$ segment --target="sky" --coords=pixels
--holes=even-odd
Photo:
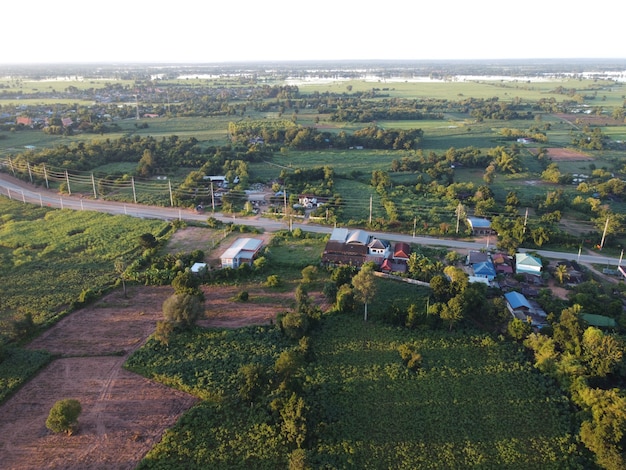
[[[452,60],[571,58],[626,58],[623,34],[623,9],[620,2],[611,0],[595,4],[557,0],[527,0],[523,2],[508,2],[500,0],[404,0],[400,1],[326,0],[304,1],[282,0],[224,0],[202,1],[108,0],[100,2],[86,2],[82,0],[30,0],[26,2],[11,1],[3,3],[0,31],[0,64],[128,62],[161,63],[321,60]]]

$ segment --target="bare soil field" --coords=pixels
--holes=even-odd
[[[154,330],[156,321],[162,318],[162,303],[173,292],[171,287],[152,287],[139,286],[129,288],[127,297],[119,290],[66,317],[31,343],[28,348],[47,350],[60,357],[43,370],[0,407],[0,468],[20,470],[33,469],[132,469],[161,438],[163,432],[174,424],[181,414],[197,402],[196,398],[154,382],[123,369],[123,364],[130,353],[140,346]],[[198,324],[205,327],[238,327],[271,323],[279,312],[290,309],[295,301],[293,294],[255,286],[204,286],[207,314]],[[65,398],[79,399],[83,410],[79,420],[78,432],[71,436],[52,434],[44,425],[51,406],[57,401]],[[318,292],[310,293],[311,300],[323,308],[328,308],[323,295]],[[249,302],[237,302],[232,299],[243,289],[249,292]]]
[[[589,161],[593,160],[593,157],[589,155],[579,151],[573,149],[563,148],[547,148],[547,154],[550,159],[555,162],[562,161]],[[527,149],[534,155],[538,154],[538,149],[534,148],[530,149],[531,148]]]
[[[595,114],[573,113],[568,114],[560,113],[554,115],[555,116],[568,122],[576,127],[582,127],[586,125],[593,126],[614,126],[623,125],[623,122],[605,114],[597,115]]]
[[[48,350],[60,356],[36,376],[0,407],[0,460],[2,469],[132,469],[159,440],[165,430],[173,425],[180,415],[197,401],[194,397],[148,380],[121,368],[128,354],[140,345],[154,330],[156,320],[161,317],[162,302],[171,292],[171,288],[130,288],[128,299],[124,298],[121,291],[116,291],[90,306],[70,315],[31,343],[30,348]],[[83,411],[79,419],[79,430],[74,436],[54,435],[44,426],[49,410],[56,401],[65,398],[74,398],[80,401]]]

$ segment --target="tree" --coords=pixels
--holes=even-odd
[[[127,291],[125,282],[126,278],[125,272],[127,268],[127,264],[123,258],[119,258],[115,260],[115,265],[114,263],[115,270],[123,284],[123,293],[125,299],[127,296]]]
[[[46,423],[46,427],[54,433],[59,433],[64,432],[70,435],[75,431],[78,418],[82,410],[80,402],[74,399],[64,399],[56,402],[50,410]]]
[[[524,340],[532,331],[531,324],[527,321],[523,321],[518,318],[513,318],[509,323],[507,329],[508,334],[515,340],[520,341]]]
[[[315,282],[317,278],[318,271],[316,266],[311,265],[306,267],[301,271],[302,277],[302,282],[307,284]]]
[[[554,273],[556,278],[559,282],[562,285],[565,279],[569,279],[569,274],[567,268],[567,266],[563,264],[559,264],[556,268]]]
[[[192,326],[195,322],[203,313],[203,302],[200,296],[187,293],[174,294],[167,298],[163,304],[163,313],[167,321],[171,322],[177,326],[185,328]]]
[[[238,384],[238,389],[239,395],[244,401],[253,402],[256,397],[260,394],[263,385],[265,381],[265,372],[262,366],[256,363],[242,365],[239,369],[237,374]]]
[[[360,271],[353,277],[352,282],[356,299],[364,304],[364,321],[367,321],[368,315],[368,303],[376,296],[376,288],[374,271],[372,264],[366,263],[362,267]]]
[[[583,334],[582,340],[583,356],[587,365],[590,375],[600,377],[604,377],[613,372],[617,366],[621,363],[624,351],[624,345],[614,336],[604,334],[600,329],[593,327],[588,327]]]
[[[463,319],[463,304],[461,296],[455,296],[446,303],[442,305],[440,312],[440,317],[443,321],[447,321],[449,325],[449,330],[451,331],[454,325]]]
[[[149,233],[143,233],[139,238],[139,242],[140,246],[144,249],[149,249],[154,248],[157,246],[158,242],[153,234]]]

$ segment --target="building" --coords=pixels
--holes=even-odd
[[[359,267],[369,260],[380,266],[384,263],[384,261],[392,256],[391,247],[390,243],[385,240],[381,240],[360,229],[352,231],[345,228],[335,228],[332,233],[322,255],[322,262],[329,265],[350,265]]]
[[[494,233],[491,227],[491,223],[488,219],[476,217],[468,217],[467,222],[471,230],[473,235],[478,236],[490,235]]]
[[[243,264],[247,264],[251,265],[254,259],[258,253],[262,245],[262,240],[251,238],[239,238],[221,255],[221,264],[222,268],[227,268],[227,267],[235,269]]]
[[[530,255],[526,253],[516,253],[515,258],[515,270],[516,274],[529,274],[539,276],[541,275],[542,268],[542,264],[541,260],[534,256]]]

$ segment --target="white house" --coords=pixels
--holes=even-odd
[[[525,273],[540,276],[542,269],[542,264],[541,260],[533,256],[526,253],[516,253],[515,257],[516,263],[515,269],[517,274],[521,274]]]
[[[260,249],[262,244],[262,240],[251,238],[239,238],[221,255],[221,264],[222,268],[230,267],[234,269],[245,263],[250,265]]]

